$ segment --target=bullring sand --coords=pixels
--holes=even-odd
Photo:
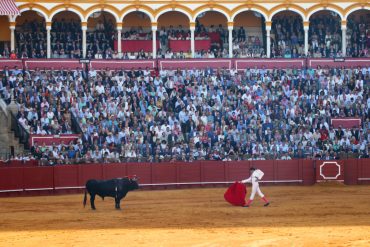
[[[60,246],[188,246],[202,247],[235,246],[370,246],[370,186],[316,185],[311,187],[291,186],[263,186],[262,190],[272,202],[270,207],[265,208],[259,199],[255,200],[251,208],[232,207],[223,200],[224,188],[214,188],[171,190],[138,191],[132,192],[122,201],[122,211],[115,210],[113,201],[110,197],[102,201],[98,198],[96,202],[97,211],[82,207],[82,194],[57,196],[0,198],[0,246],[35,246],[39,247]]]

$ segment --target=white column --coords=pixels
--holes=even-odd
[[[346,41],[346,33],[347,27],[346,25],[342,25],[341,27],[342,31],[342,56],[345,57],[346,55],[346,50],[347,46]]]
[[[82,25],[82,54],[83,58],[86,58],[87,50],[86,37],[87,25]]]
[[[308,54],[308,38],[309,26],[304,26],[304,53],[306,57]]]
[[[46,27],[47,33],[47,58],[51,58],[51,36],[50,34],[51,30],[51,26],[47,25]]]
[[[10,26],[11,36],[11,42],[10,46],[12,52],[13,50],[15,53],[15,26]]]
[[[153,43],[152,48],[153,46],[152,51],[152,56],[154,60],[156,58],[157,50],[157,41],[156,36],[157,26],[152,25],[152,39]]]
[[[228,29],[228,35],[229,51],[229,58],[232,58],[233,56],[233,38],[232,36],[233,26],[230,26],[229,24]]]
[[[191,38],[190,40],[191,44],[191,50],[192,58],[196,57],[195,56],[195,33],[194,35],[195,30],[195,26],[190,26]]]
[[[117,27],[117,50],[119,58],[123,57],[122,56],[122,44],[121,37],[122,27]]]
[[[267,58],[270,58],[271,56],[271,38],[270,36],[271,26],[266,26],[266,52]]]

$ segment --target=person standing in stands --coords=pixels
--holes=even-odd
[[[262,199],[265,203],[264,205],[265,207],[269,206],[270,203],[269,202],[266,198],[262,192],[259,187],[259,182],[262,178],[264,174],[260,169],[257,169],[253,167],[250,168],[251,175],[249,178],[241,181],[243,183],[252,183],[252,191],[250,197],[250,198],[247,203],[244,207],[249,207],[253,201],[256,193],[257,192],[258,194]]]

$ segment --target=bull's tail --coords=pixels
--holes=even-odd
[[[85,188],[84,198],[83,203],[84,208],[85,208],[87,199],[87,189]]]

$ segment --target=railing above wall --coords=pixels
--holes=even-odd
[[[333,67],[337,68],[344,67],[349,68],[362,67],[366,67],[370,66],[370,58],[342,58],[338,59],[326,58],[297,58],[293,59],[273,58],[269,59],[265,58],[236,58],[230,59],[224,58],[218,59],[160,59],[138,60],[91,60],[88,66],[96,70],[108,69],[115,70],[148,69],[152,70],[159,69],[192,69],[196,68],[201,69],[207,68],[220,69],[232,69],[243,70],[249,68],[284,69],[316,68],[319,66],[324,67]],[[64,69],[69,70],[84,69],[85,64],[76,59],[18,59],[14,60],[8,59],[0,59],[0,69],[2,70],[7,66],[10,70],[15,68],[33,70],[37,69],[44,70],[59,70]]]

